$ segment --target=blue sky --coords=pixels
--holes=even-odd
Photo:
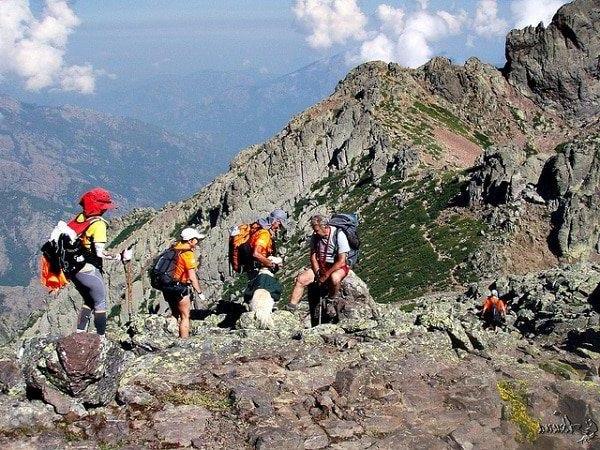
[[[250,1],[226,1],[214,2],[192,1],[140,1],[124,2],[116,0],[107,0],[99,10],[95,1],[75,5],[75,9],[84,21],[70,42],[69,57],[73,60],[81,60],[89,55],[94,57],[89,62],[118,74],[129,71],[139,74],[162,72],[181,72],[188,73],[207,69],[234,70],[244,66],[267,69],[278,74],[314,60],[319,55],[309,50],[303,42],[304,35],[294,24],[294,18],[289,8],[281,8],[283,2],[259,1],[257,7]]]
[[[336,45],[329,49],[313,49],[305,42],[306,32],[292,13],[293,2],[278,0],[234,0],[217,1],[185,0],[137,0],[131,1],[105,0],[101,2],[78,2],[72,6],[83,22],[71,38],[68,50],[68,59],[73,62],[85,61],[119,75],[129,71],[140,74],[168,71],[179,72],[190,72],[212,68],[220,70],[233,70],[245,65],[265,69],[273,73],[284,73],[308,64],[315,60],[345,51],[349,45]],[[461,62],[468,56],[475,55],[493,63],[504,62],[504,37],[487,39],[476,48],[464,47],[465,37],[461,36],[445,43],[439,51]],[[374,16],[380,1],[371,0],[358,3],[369,17]],[[411,1],[387,1],[391,5],[414,7]],[[448,1],[431,2],[431,7],[443,7]],[[471,1],[463,2],[461,6],[472,10]]]
[[[101,1],[33,0],[1,0],[0,13],[11,12],[26,25],[18,33],[9,21],[0,21],[0,47],[0,71],[6,78],[21,80],[29,90],[57,89],[85,93],[95,92],[95,80],[142,79],[161,73],[186,74],[210,69],[230,71],[244,68],[276,74],[288,73],[321,58],[341,53],[346,54],[348,67],[369,59],[387,59],[413,66],[421,64],[434,55],[445,55],[460,64],[471,55],[498,66],[504,64],[504,43],[506,31],[518,24],[535,23],[545,16],[546,23],[563,0],[387,0],[249,0],[105,0]],[[46,20],[50,14],[63,28],[51,28]],[[38,64],[29,64],[23,47],[31,51],[30,61],[45,61]],[[476,16],[485,12],[483,26],[478,28]],[[45,28],[43,33],[35,33],[36,28]],[[350,8],[350,13],[344,16],[344,8]]]

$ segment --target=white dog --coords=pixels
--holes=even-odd
[[[274,328],[274,324],[272,314],[273,307],[275,302],[268,290],[259,288],[254,291],[254,292],[249,305],[251,312],[254,312],[260,329],[270,329]],[[274,277],[274,274],[267,268],[261,268],[258,275]],[[282,264],[282,259],[278,257],[270,257],[268,258],[276,264]]]
[[[272,310],[274,305],[274,301],[269,291],[262,289],[257,289],[254,293],[250,305],[250,311],[254,312],[260,329],[270,329],[274,328],[274,324],[272,316]]]

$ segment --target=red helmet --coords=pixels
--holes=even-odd
[[[102,188],[94,188],[82,195],[79,203],[82,207],[85,216],[97,216],[102,214],[108,210],[116,207],[112,200],[110,193],[106,190]]]

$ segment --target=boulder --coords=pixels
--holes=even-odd
[[[146,314],[136,316],[130,324],[128,332],[130,338],[129,343],[133,348],[136,353],[141,353],[162,350],[173,346],[178,336],[178,325],[176,319],[161,315]]]
[[[39,340],[36,344],[25,348],[31,353],[24,355],[24,371],[26,383],[30,392],[36,393],[46,402],[52,405],[58,414],[66,414],[70,412],[80,413],[85,412],[83,408],[106,405],[114,399],[124,362],[124,353],[122,349],[109,341],[103,341],[97,334],[87,333],[77,333],[52,341]]]
[[[62,418],[54,412],[52,407],[38,400],[30,401],[26,401],[18,400],[9,396],[0,395],[0,408],[3,412],[0,416],[0,435],[5,434],[9,435],[14,433],[19,434],[32,433],[36,433],[43,429],[51,429],[55,427],[55,422]]]
[[[274,331],[290,335],[303,328],[299,318],[294,314],[290,312],[281,310],[277,310],[272,313],[273,323],[274,325],[271,331]],[[262,329],[256,317],[254,312],[244,312],[240,317],[236,323],[236,329],[258,330]]]
[[[164,446],[181,447],[188,447],[196,440],[202,436],[206,427],[207,423],[211,418],[211,413],[203,407],[196,405],[185,405],[175,406],[167,404],[166,408],[153,416],[154,428],[156,431],[158,439]]]
[[[374,322],[369,320],[379,317],[378,311],[376,303],[370,294],[368,287],[364,281],[358,277],[354,271],[350,271],[347,277],[343,280],[337,300],[337,304],[336,308],[338,316],[338,323],[340,327],[355,331],[374,327]]]
[[[18,362],[10,358],[0,359],[0,392],[7,394],[22,383],[23,379],[20,366],[19,366]]]
[[[559,206],[553,218],[554,231],[551,240],[559,256],[575,260],[585,259],[596,248],[600,235],[600,198],[598,194],[600,190],[600,135],[594,134],[584,138],[576,140],[561,147],[557,155],[549,159],[545,165],[539,181],[540,191],[545,198],[559,202]]]
[[[530,186],[536,184],[541,172],[545,159],[537,155],[528,156],[524,150],[513,146],[508,147],[490,147],[481,155],[476,166],[476,170],[472,173],[467,189],[467,199],[470,206],[481,204],[502,205],[517,200],[523,196],[531,190]]]

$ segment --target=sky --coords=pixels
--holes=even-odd
[[[5,82],[18,83],[26,90],[35,92],[57,90],[89,95],[94,94],[99,80],[106,84],[120,80],[142,80],[157,74],[188,74],[205,70],[231,71],[245,69],[271,74],[285,74],[325,57],[342,54],[348,67],[373,59],[392,61],[415,68],[436,55],[446,56],[460,64],[471,55],[496,65],[504,65],[504,36],[512,28],[549,22],[553,14],[566,1],[558,0],[199,0],[107,0],[98,1],[38,0],[0,0],[0,75]]]

